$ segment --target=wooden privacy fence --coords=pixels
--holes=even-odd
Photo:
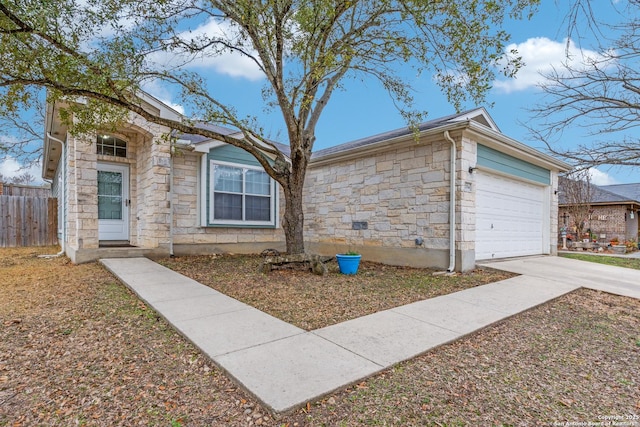
[[[58,243],[57,234],[57,199],[40,197],[0,195],[0,247],[33,246],[39,246],[54,245]]]

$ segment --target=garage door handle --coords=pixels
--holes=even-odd
[[[491,229],[495,228],[494,227],[493,223],[492,225],[491,223]]]

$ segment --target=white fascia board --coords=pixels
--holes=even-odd
[[[57,103],[47,103],[46,107],[43,146],[41,173],[42,178],[50,180],[54,177],[60,161],[62,150],[62,144],[66,142],[67,128],[63,126],[55,112]]]
[[[209,141],[204,141],[193,145],[194,149],[195,152],[206,153],[208,153],[211,149],[226,145],[226,143],[218,140],[207,140]]]
[[[171,107],[167,105],[155,97],[146,92],[139,90],[136,94],[137,96],[146,102],[157,108],[160,112],[159,117],[171,120],[178,121],[182,120],[183,115]]]

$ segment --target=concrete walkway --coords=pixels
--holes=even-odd
[[[501,320],[584,286],[640,298],[640,271],[624,269],[553,257],[538,257],[485,264],[490,267],[521,273],[518,277],[391,309],[328,327],[308,332],[280,320],[185,277],[145,258],[104,259],[100,262],[189,340],[267,407],[276,412],[285,412],[403,361]]]

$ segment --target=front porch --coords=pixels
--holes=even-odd
[[[75,264],[90,262],[105,258],[130,258],[143,257],[152,258],[167,257],[171,254],[169,248],[162,246],[153,248],[149,248],[129,246],[122,246],[102,245],[97,248],[84,248],[76,249],[67,247],[66,252],[72,262],[77,263]]]

